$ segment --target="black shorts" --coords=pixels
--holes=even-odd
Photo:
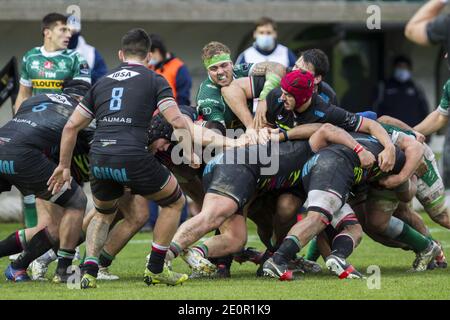
[[[205,193],[216,193],[233,199],[238,205],[239,209],[242,209],[256,192],[257,183],[256,178],[249,168],[244,165],[234,164],[217,164],[209,171],[204,170],[203,183]]]
[[[170,179],[171,175],[170,171],[164,166],[159,163],[153,155],[149,154],[144,154],[141,156],[124,156],[108,155],[90,154],[91,174],[91,178],[90,182],[93,195],[99,200],[104,201],[109,201],[117,199],[123,195],[125,186],[129,188],[132,194],[138,194],[144,196],[150,195],[160,191],[166,186]]]
[[[302,172],[302,179],[303,187],[308,196],[308,211],[317,211],[323,213],[331,221],[333,216],[344,204],[348,199],[354,179],[354,167],[347,158],[338,155],[333,151],[324,149],[314,156],[304,165]],[[340,203],[334,199],[339,199]]]
[[[318,153],[307,162],[303,168],[302,173],[302,182],[305,192],[308,193],[313,190],[325,191],[334,193],[346,202],[353,184],[354,178],[354,166],[349,162],[347,158],[336,155],[333,151],[327,150],[323,150]]]
[[[24,196],[33,194],[37,197],[46,200],[51,198],[51,192],[47,190],[47,183],[57,165],[46,157],[40,150],[16,145],[12,146],[4,146],[0,147],[0,191],[10,191],[13,184]]]

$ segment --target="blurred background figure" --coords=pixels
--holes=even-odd
[[[253,45],[241,53],[236,60],[236,64],[247,63],[257,63],[267,61],[272,61],[277,62],[287,67],[291,67],[295,65],[296,58],[295,54],[287,47],[277,42],[277,27],[275,21],[267,17],[261,17],[255,24],[253,35],[254,41]]]
[[[343,95],[341,101],[341,107],[351,112],[355,113],[365,111],[371,106],[373,94],[373,86],[370,85],[370,80],[367,76],[365,67],[360,56],[361,55],[353,54],[343,58],[342,63],[342,76],[347,81],[348,89]]]
[[[96,81],[107,73],[107,66],[103,58],[99,52],[96,48],[88,44],[84,38],[81,34],[81,20],[76,17],[77,16],[72,15],[67,18],[67,24],[71,31],[72,35],[69,41],[68,49],[74,49],[83,56],[86,60],[91,70],[91,84],[94,84]]]
[[[192,83],[192,79],[187,67],[182,60],[176,57],[173,53],[169,52],[161,36],[157,34],[151,34],[150,36],[152,43],[151,49],[152,57],[149,67],[159,74],[161,74],[168,82],[172,89],[173,93],[178,105],[190,105],[190,99]]]
[[[386,115],[394,117],[401,120],[410,126],[413,127],[422,121],[429,113],[429,108],[427,100],[422,89],[418,87],[412,78],[412,62],[407,56],[399,55],[393,59],[393,65],[392,76],[385,81],[380,83],[378,89],[378,95],[374,105],[374,109],[379,116]]]

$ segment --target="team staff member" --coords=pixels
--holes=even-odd
[[[168,82],[173,92],[175,98],[178,105],[184,105],[188,106],[191,105],[190,100],[192,81],[190,74],[187,67],[182,60],[177,57],[172,53],[168,51],[164,42],[160,35],[156,34],[151,34],[150,37],[152,44],[151,53],[152,51],[152,57],[150,61],[150,68],[157,73],[162,75]]]

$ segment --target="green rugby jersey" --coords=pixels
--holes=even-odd
[[[443,88],[443,92],[441,98],[440,103],[437,109],[438,112],[446,116],[448,116],[448,110],[450,103],[450,78],[445,84]]]
[[[221,87],[216,84],[209,78],[201,83],[196,99],[197,103],[197,113],[202,116],[205,121],[217,121],[222,123],[228,129],[243,127],[241,122],[232,111],[226,103],[221,94]],[[233,79],[248,77],[252,68],[253,64],[248,64],[244,63],[233,66]],[[260,92],[263,88],[255,88],[255,77],[250,77],[250,81],[252,81],[252,89],[254,93]],[[252,107],[253,101],[249,101],[249,109],[252,113]]]
[[[45,51],[44,47],[35,47],[25,54],[22,61],[20,83],[27,87],[32,87],[32,95],[44,93],[60,93],[62,90],[62,84],[65,79],[69,78],[91,82],[90,70],[85,58],[81,56],[78,52],[69,49],[52,52]]]

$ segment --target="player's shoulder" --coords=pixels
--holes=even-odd
[[[26,52],[23,57],[24,59],[25,60],[38,55],[42,55],[41,48],[42,47],[34,47]]]

